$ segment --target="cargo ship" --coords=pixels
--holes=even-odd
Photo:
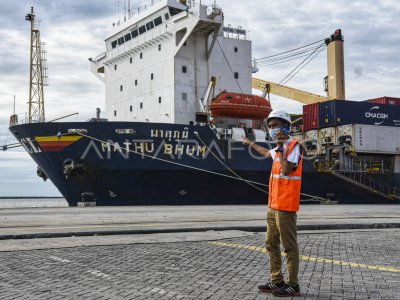
[[[248,38],[246,30],[240,27],[225,26],[223,10],[215,4],[209,6],[193,1],[160,0],[145,10],[134,14],[130,11],[124,21],[116,23],[112,31],[105,39],[105,52],[89,59],[92,73],[105,84],[105,106],[108,118],[102,118],[98,108],[96,117],[85,122],[46,121],[44,114],[43,87],[45,80],[45,69],[39,31],[35,24],[34,9],[25,17],[31,24],[31,85],[29,115],[21,121],[16,114],[10,117],[10,131],[38,165],[37,174],[45,180],[50,179],[71,206],[87,202],[105,205],[259,204],[268,202],[268,180],[271,168],[271,161],[254,153],[241,142],[247,137],[267,148],[275,147],[270,140],[263,121],[273,109],[267,95],[282,87],[252,77],[257,68],[252,59],[252,42]],[[303,141],[306,151],[302,188],[302,202],[339,201],[343,203],[399,203],[400,167],[400,126],[398,114],[400,106],[346,101],[344,96],[332,95],[332,91],[339,91],[344,88],[328,75],[327,85],[332,98],[306,95],[307,101],[316,102],[304,106],[304,116],[293,122],[293,135]],[[337,32],[325,41],[329,51],[336,57],[338,49],[343,51],[343,40]],[[380,120],[371,125],[353,117],[355,111],[372,116],[369,120]],[[331,72],[345,68],[339,58],[335,58]],[[253,88],[263,89],[263,96],[252,95]]]

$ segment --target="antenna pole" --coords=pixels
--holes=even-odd
[[[117,4],[118,18],[118,22],[120,19],[120,2],[121,1],[117,0]]]
[[[127,19],[126,15],[127,9],[126,4],[126,0],[124,0],[124,21],[125,23]]]
[[[40,41],[40,30],[39,30],[37,21],[35,18],[34,9],[35,8],[31,7],[31,12],[26,15],[25,19],[31,23],[31,32],[30,55],[30,77],[29,94],[29,98],[28,105],[29,103],[28,123],[37,122],[45,122],[44,99],[44,78],[46,74],[45,64],[44,59],[45,54],[42,48],[42,44]]]

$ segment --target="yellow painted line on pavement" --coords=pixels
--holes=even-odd
[[[398,273],[400,273],[400,269],[399,268],[380,266],[363,264],[359,263],[349,262],[337,260],[328,259],[301,255],[300,258],[302,260],[309,261],[313,261],[323,263],[330,263],[338,265],[354,267],[359,268],[364,268],[373,270],[377,270]],[[219,242],[211,242],[208,244],[219,246],[235,248],[239,248],[253,251],[257,252],[266,253],[266,249],[261,247],[253,246],[242,244],[238,244]],[[286,256],[286,254],[282,252],[282,256]]]

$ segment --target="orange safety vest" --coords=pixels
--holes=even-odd
[[[287,177],[283,175],[278,153],[276,153],[273,163],[269,183],[269,196],[268,205],[269,207],[277,210],[292,211],[299,211],[300,201],[301,180],[303,159],[302,154],[297,168],[291,171]],[[288,157],[291,152],[297,144],[301,144],[297,139],[293,139],[285,148],[283,156]]]

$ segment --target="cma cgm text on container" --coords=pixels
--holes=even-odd
[[[333,100],[319,103],[319,128],[352,124],[377,125],[384,126],[400,126],[400,106],[379,104],[366,102],[362,102],[343,100]]]

